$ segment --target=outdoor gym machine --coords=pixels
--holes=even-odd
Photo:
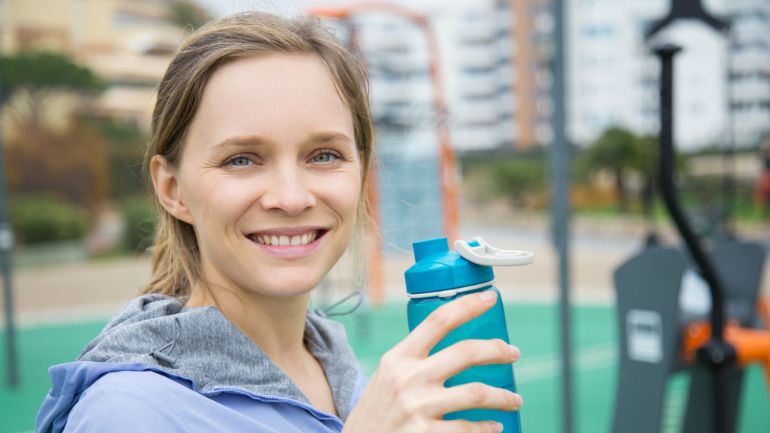
[[[675,187],[673,128],[673,74],[674,56],[682,49],[672,45],[665,45],[654,50],[661,62],[660,95],[660,132],[659,181],[664,203],[685,244],[687,255],[672,247],[650,246],[624,263],[615,273],[620,339],[620,362],[617,400],[613,428],[614,433],[660,432],[663,395],[669,375],[683,369],[691,372],[690,389],[682,429],[686,433],[726,433],[735,431],[743,379],[743,367],[756,362],[764,363],[768,386],[770,390],[770,330],[758,320],[760,282],[766,256],[766,250],[758,244],[733,240],[713,240],[708,251],[694,233],[679,203]],[[711,296],[711,310],[706,315],[680,309],[680,292],[686,281],[703,281]],[[671,15],[656,25],[648,35],[654,34],[676,18],[695,18],[719,29],[727,26],[705,13],[698,1],[687,4],[674,2]]]

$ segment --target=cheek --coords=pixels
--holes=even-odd
[[[194,178],[185,189],[187,204],[197,230],[204,228],[210,229],[221,224],[212,225],[213,220],[225,222],[238,217],[248,205],[249,199],[249,189],[238,185],[231,180],[216,178],[212,176],[201,175]]]
[[[360,175],[351,173],[345,176],[340,176],[331,181],[323,182],[323,189],[318,193],[323,195],[324,199],[335,212],[343,219],[343,223],[353,225],[361,198],[361,179]]]

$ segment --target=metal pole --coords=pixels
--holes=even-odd
[[[10,387],[15,388],[18,384],[18,377],[17,356],[15,336],[13,294],[11,270],[11,251],[14,242],[13,235],[9,222],[7,204],[5,180],[4,146],[2,138],[2,117],[0,116],[0,271],[3,275],[5,332],[7,364],[7,380]],[[3,90],[0,86],[0,115],[4,102]]]
[[[711,368],[713,380],[712,396],[714,407],[712,415],[714,424],[713,431],[717,433],[728,433],[732,431],[727,414],[729,406],[728,397],[729,379],[728,368],[736,358],[735,350],[724,338],[725,308],[724,296],[725,290],[712,262],[697,238],[679,204],[674,182],[675,157],[673,139],[674,126],[673,121],[673,95],[674,57],[682,48],[672,45],[665,45],[655,50],[661,62],[660,101],[660,183],[661,193],[669,213],[685,243],[696,266],[708,284],[712,300],[711,323],[711,339],[699,351],[700,360]]]
[[[570,276],[569,243],[570,206],[569,193],[570,169],[570,150],[566,135],[565,58],[564,28],[566,21],[566,14],[563,0],[553,0],[554,36],[554,46],[552,62],[553,79],[552,92],[553,109],[552,122],[554,137],[550,153],[550,171],[552,190],[551,204],[552,212],[552,233],[554,245],[558,256],[558,279],[560,299],[559,310],[561,332],[560,339],[562,356],[561,361],[562,391],[562,421],[564,433],[572,433],[574,424],[572,403],[573,387],[571,364],[572,364],[570,305]]]

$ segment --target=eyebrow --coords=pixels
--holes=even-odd
[[[240,136],[230,137],[220,142],[213,146],[215,148],[221,148],[231,146],[243,147],[252,146],[263,146],[269,144],[269,140],[257,135],[253,135],[249,136]]]
[[[236,136],[225,139],[214,146],[216,148],[220,148],[230,146],[244,147],[253,146],[262,146],[270,144],[271,141],[259,135],[251,135],[249,136]],[[321,144],[336,141],[344,141],[353,142],[353,140],[345,134],[340,132],[326,131],[312,134],[304,143],[316,143]]]
[[[340,132],[322,132],[311,135],[310,139],[306,140],[307,142],[324,143],[341,140],[342,141],[346,141],[353,142],[353,140],[345,134]]]

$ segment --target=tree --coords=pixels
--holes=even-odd
[[[96,130],[83,120],[72,120],[64,131],[53,131],[48,128],[25,128],[26,133],[20,134],[8,141],[6,149],[6,167],[9,190],[12,194],[23,195],[47,193],[59,197],[83,209],[97,210],[98,205],[106,199],[109,187],[104,140]]]
[[[44,108],[44,102],[52,93],[61,92],[89,93],[102,91],[105,87],[104,83],[93,74],[88,68],[78,65],[67,57],[58,53],[39,51],[41,52],[24,52],[7,56],[0,56],[0,86],[3,90],[0,102],[0,109],[8,101],[15,97],[22,98],[27,107],[29,117],[22,123],[27,123],[31,129],[37,129],[41,127],[41,115]]]
[[[527,207],[527,199],[545,190],[545,173],[544,160],[541,158],[508,158],[496,162],[489,167],[488,174],[492,179],[494,187],[498,192],[511,197],[514,207],[523,208]]]
[[[602,133],[602,135],[589,146],[584,157],[584,168],[592,172],[606,170],[612,175],[620,211],[624,213],[628,211],[629,197],[628,198],[627,178],[630,172],[639,172],[641,165],[639,138],[632,132],[620,127],[610,127]]]
[[[105,141],[105,155],[110,178],[109,189],[111,198],[121,200],[134,196],[141,196],[146,193],[145,184],[143,180],[142,165],[145,145],[149,139],[146,132],[134,124],[107,119],[103,119],[92,123]]]
[[[92,208],[106,198],[108,187],[103,139],[74,113],[63,114],[73,119],[64,131],[54,131],[42,122],[42,115],[48,97],[58,92],[72,92],[80,94],[88,94],[102,91],[106,85],[87,68],[79,65],[61,54],[49,52],[23,52],[14,55],[0,56],[0,86],[3,90],[0,108],[23,103],[27,106],[26,116],[17,117],[19,132],[6,145],[9,189],[14,193],[46,193],[51,192],[79,206]],[[13,99],[13,104],[7,104]]]
[[[658,137],[650,135],[645,135],[637,138],[635,143],[636,151],[636,165],[635,170],[639,173],[641,180],[640,196],[639,197],[643,214],[648,218],[652,218],[652,211],[657,182],[659,146],[659,141]]]
[[[190,28],[191,31],[199,28],[212,19],[207,10],[191,1],[187,0],[178,0],[170,3],[168,13],[167,20],[173,24],[183,28]]]

